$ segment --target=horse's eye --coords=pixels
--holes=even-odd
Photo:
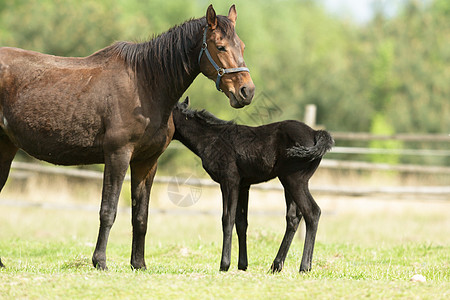
[[[226,50],[227,49],[223,46],[217,46],[217,49],[222,52],[225,52]]]

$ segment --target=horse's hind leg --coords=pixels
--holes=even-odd
[[[296,232],[300,221],[302,217],[300,211],[297,207],[289,191],[285,190],[286,206],[286,230],[281,244],[278,252],[271,267],[271,271],[274,273],[282,270],[285,260],[291,244]]]
[[[2,190],[6,182],[9,175],[10,170],[12,161],[18,149],[9,139],[4,133],[2,129],[0,129],[0,191]],[[1,261],[0,257],[0,268],[5,267]]]
[[[310,271],[311,267],[313,253],[314,249],[315,239],[318,227],[321,211],[309,191],[308,184],[308,180],[315,169],[308,174],[295,173],[280,179],[284,187],[290,194],[305,220],[306,229],[306,233],[302,259],[300,267],[300,272]]]
[[[156,161],[149,164],[145,164],[141,162],[136,164],[131,163],[131,181],[132,203],[132,222],[133,232],[132,243],[131,266],[135,269],[146,269],[145,258],[144,260],[145,246],[145,238],[147,230],[149,202],[150,192],[157,167]]]
[[[247,239],[246,239],[248,224],[248,204],[249,186],[241,187],[240,186],[239,197],[236,212],[236,221],[235,221],[238,238],[239,245],[239,249],[238,270],[246,270],[248,266],[247,245]]]

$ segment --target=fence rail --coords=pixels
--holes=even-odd
[[[381,194],[396,195],[405,195],[438,196],[450,201],[450,185],[448,186],[432,186],[382,187],[326,186],[311,186],[312,192],[352,196],[365,196]],[[328,159],[324,159],[319,168],[346,170],[391,171],[410,173],[433,174],[442,174],[445,176],[450,174],[450,167],[444,166],[400,165],[396,165],[355,161]],[[332,132],[332,136],[337,140],[363,141],[380,140],[395,140],[407,142],[424,142],[435,143],[450,142],[450,134],[411,134],[377,135],[366,133]],[[63,168],[34,163],[27,163],[14,161],[12,165],[12,169],[23,172],[12,172],[12,176],[27,176],[27,172],[33,172],[66,176],[87,179],[103,180],[103,172],[70,168]],[[332,153],[355,154],[386,154],[432,156],[450,156],[450,150],[424,149],[380,149],[356,147],[341,147],[337,146],[332,149]],[[281,185],[266,183],[257,185],[252,188],[263,190],[282,190]],[[156,176],[155,182],[160,183],[175,183],[177,182],[175,177]],[[218,186],[218,184],[209,179],[195,179],[201,186]],[[186,148],[178,143],[171,143],[168,149],[174,150],[179,149]],[[125,180],[131,180],[128,175]]]
[[[445,200],[450,200],[450,186],[426,186],[404,187],[365,187],[343,186],[310,186],[311,192],[319,193],[336,194],[346,196],[365,196],[377,194],[404,195],[415,195],[444,196]],[[102,172],[96,171],[48,166],[33,163],[13,162],[12,167],[13,170],[25,171],[66,176],[87,179],[91,179],[102,180],[103,175]],[[371,169],[390,170],[391,166],[383,164],[373,164],[367,163],[330,160],[324,160],[320,167],[341,168],[345,165],[345,168],[353,169]],[[186,182],[180,178],[162,176],[155,176],[155,183],[171,183]],[[268,183],[255,185],[251,188],[262,190],[283,190],[282,186]],[[218,187],[218,184],[209,179],[199,179],[194,180],[200,185],[205,187],[212,186]],[[419,166],[411,169],[411,166],[397,166],[398,170],[403,171],[423,171],[425,167]],[[446,173],[450,173],[450,168],[440,167],[433,167],[435,171]],[[124,180],[130,180],[129,175]]]
[[[344,147],[334,146],[330,153],[354,154],[386,154],[401,155],[405,155],[412,156],[410,155],[421,156],[450,156],[450,150],[444,150],[422,149],[396,149],[374,148],[352,147]]]
[[[409,142],[450,142],[450,134],[405,134],[383,135],[379,135],[367,133],[362,133],[340,132],[331,132],[334,139],[339,140],[352,140],[359,141],[382,140],[395,140]]]

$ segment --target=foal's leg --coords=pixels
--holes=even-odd
[[[2,190],[8,178],[12,161],[18,149],[9,139],[0,128],[0,191]],[[1,261],[0,257],[0,268],[5,267]]]
[[[238,184],[224,183],[226,184],[221,184],[221,188],[223,200],[223,212],[222,219],[223,239],[223,243],[222,256],[220,266],[220,271],[228,271],[230,265],[231,251],[232,237],[232,233],[235,222],[237,202],[238,202],[239,186]]]
[[[131,151],[128,149],[120,149],[122,150],[105,156],[105,166],[103,183],[102,198],[100,212],[100,227],[96,247],[92,259],[93,264],[97,269],[106,270],[106,249],[110,230],[116,218],[118,201],[124,178],[127,171],[131,156]]]
[[[248,204],[249,186],[243,186],[245,187],[240,187],[236,213],[236,221],[235,221],[238,238],[239,246],[239,252],[238,269],[246,271],[248,264],[247,250],[246,239],[248,223]]]
[[[282,270],[285,260],[291,244],[296,232],[300,221],[302,217],[300,212],[289,193],[285,190],[286,206],[287,209],[286,214],[286,230],[281,244],[278,252],[271,267],[271,271],[274,273]]]
[[[132,216],[133,238],[132,244],[131,265],[133,269],[146,269],[144,254],[145,250],[145,238],[147,230],[148,216],[150,191],[152,186],[157,167],[157,163],[145,164],[141,163],[131,163],[131,182],[132,204]]]
[[[300,272],[310,271],[316,235],[318,227],[321,211],[309,191],[308,184],[308,180],[310,176],[306,176],[305,174],[295,173],[280,179],[283,185],[295,202],[305,220],[306,229],[306,233],[303,253],[300,268]]]
[[[307,200],[305,202],[301,207],[301,210],[304,217],[305,218],[306,230],[305,242],[300,269],[300,272],[311,271],[312,258],[314,249],[316,235],[318,227],[321,211],[319,207],[310,193],[308,186],[308,181],[301,186],[301,190],[302,198]]]

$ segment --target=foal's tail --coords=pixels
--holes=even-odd
[[[298,144],[292,147],[287,149],[287,156],[294,158],[308,158],[311,160],[322,158],[325,154],[327,152],[333,147],[334,141],[330,134],[326,131],[322,130],[315,131],[315,145],[311,147],[302,146]]]

